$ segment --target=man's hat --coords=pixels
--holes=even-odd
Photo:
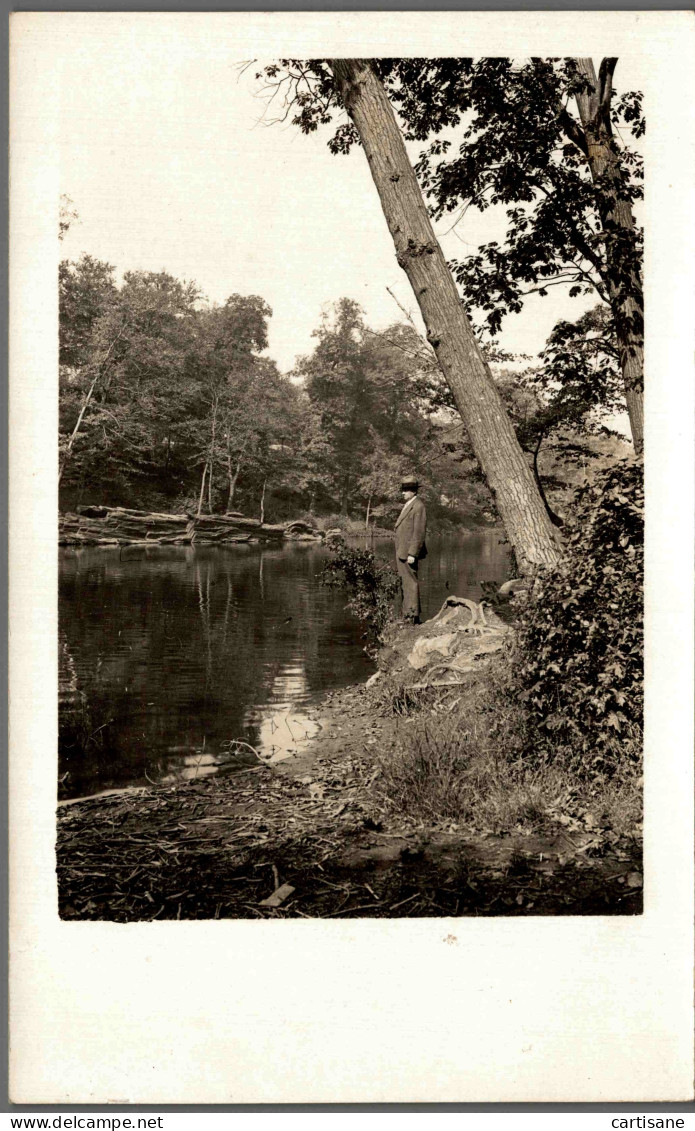
[[[405,476],[401,482],[401,490],[417,491],[419,486],[417,478],[410,476]]]

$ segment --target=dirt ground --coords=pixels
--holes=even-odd
[[[642,909],[641,845],[633,840],[611,844],[592,831],[558,828],[542,835],[526,830],[506,836],[479,834],[449,821],[425,826],[395,814],[382,804],[375,786],[379,773],[379,756],[396,744],[409,719],[381,714],[364,686],[334,693],[310,713],[320,730],[299,755],[274,765],[259,764],[180,785],[108,795],[59,807],[57,862],[60,917],[128,922],[158,919],[392,917],[527,915],[639,914]]]

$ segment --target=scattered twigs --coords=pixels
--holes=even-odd
[[[336,917],[339,915],[353,913],[365,910],[374,910],[377,906],[381,906],[384,904],[380,902],[379,904],[374,903],[370,904],[366,904],[350,907],[343,907],[336,911],[331,913],[329,917]]]
[[[417,892],[409,897],[401,901],[391,905],[389,909],[391,911],[395,910],[400,907],[401,907],[415,899],[421,894]]]

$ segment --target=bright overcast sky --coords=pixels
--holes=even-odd
[[[73,260],[85,251],[114,265],[119,273],[129,269],[162,270],[197,282],[208,298],[219,303],[234,292],[260,295],[271,305],[270,354],[286,372],[298,354],[309,352],[322,307],[347,295],[363,306],[369,324],[378,329],[402,316],[385,288],[390,287],[409,310],[416,307],[407,280],[395,261],[394,250],[363,153],[357,148],[348,156],[332,156],[325,145],[329,131],[305,136],[293,125],[271,125],[253,65],[240,75],[238,64],[243,61],[230,33],[215,36],[170,20],[163,26],[83,17],[78,37],[67,23],[55,46],[63,61],[60,117],[61,190],[70,196],[80,216],[62,243],[61,253]],[[557,318],[578,316],[588,300],[571,300],[558,290],[545,299],[532,297],[523,313],[505,320],[501,342],[513,352],[537,353]],[[447,257],[461,257],[485,240],[502,237],[499,214],[470,212],[452,233],[452,217],[437,226]]]

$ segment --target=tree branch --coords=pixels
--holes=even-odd
[[[607,117],[610,107],[610,103],[612,92],[612,80],[614,72],[618,62],[618,57],[606,57],[601,61],[599,72],[599,89],[598,93],[600,110]]]
[[[564,107],[560,112],[559,117],[559,122],[566,136],[580,149],[584,156],[588,157],[588,148],[584,131],[568,112]]]

